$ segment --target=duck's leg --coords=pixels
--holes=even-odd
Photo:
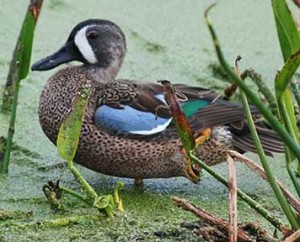
[[[195,140],[195,144],[196,148],[199,146],[200,146],[205,142],[211,137],[212,130],[209,128],[205,128],[207,129],[202,130],[199,135]]]
[[[143,184],[143,178],[139,177],[135,177],[137,178],[134,178],[134,182],[135,186],[142,186]]]

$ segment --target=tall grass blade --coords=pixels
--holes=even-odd
[[[17,43],[13,54],[12,61],[11,61],[3,95],[2,111],[8,111],[12,109],[14,94],[17,90],[18,82],[26,77],[29,71],[31,56],[34,33],[35,28],[39,15],[42,6],[43,0],[31,0],[29,5],[22,25]]]
[[[300,48],[300,35],[298,31],[297,26],[289,9],[285,0],[272,0],[272,4],[275,21],[279,40],[284,61],[286,62],[294,52]]]
[[[290,148],[297,158],[300,161],[300,146],[287,131],[282,125],[276,117],[272,113],[269,108],[265,106],[265,105],[253,91],[235,74],[227,62],[224,57],[221,49],[220,44],[215,31],[208,18],[208,11],[215,5],[211,5],[206,11],[205,16],[206,22],[213,40],[217,56],[222,66],[226,72],[234,82],[236,82],[240,89],[244,91],[247,96],[258,109],[264,117],[278,134],[289,148]]]
[[[43,0],[31,0],[24,20],[22,26],[20,33],[13,55],[3,96],[2,111],[7,111],[11,110],[11,114],[9,126],[5,148],[2,152],[0,149],[0,153],[4,153],[4,157],[3,160],[0,160],[0,173],[7,173],[8,171],[9,162],[12,145],[15,126],[18,98],[18,94],[20,86],[20,81],[26,77],[29,70],[32,47],[34,31],[42,5]]]
[[[285,65],[282,70],[277,76],[275,80],[275,91],[280,115],[286,128],[292,136],[294,140],[298,143],[299,137],[297,124],[290,85],[293,76],[299,65],[300,36],[297,26],[285,0],[272,0],[272,5],[278,36]],[[290,165],[297,155],[288,148],[286,150],[286,158],[287,168],[299,196],[300,196],[300,187],[291,169]],[[300,163],[298,163],[298,171],[300,171]],[[300,162],[299,157],[297,162]]]

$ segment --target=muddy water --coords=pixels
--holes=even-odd
[[[48,180],[60,179],[64,185],[73,188],[79,188],[69,171],[63,168],[52,168],[56,164],[61,162],[54,147],[47,139],[40,128],[37,115],[38,97],[42,87],[53,71],[43,73],[30,73],[27,79],[23,80],[19,100],[18,114],[15,137],[15,147],[13,152],[9,175],[0,179],[0,210],[11,211],[34,212],[29,218],[22,217],[0,222],[0,241],[125,241],[139,239],[170,241],[179,240],[198,240],[178,225],[184,220],[193,221],[193,217],[178,209],[174,208],[170,200],[171,195],[183,196],[214,213],[226,217],[227,201],[226,189],[204,172],[201,184],[195,185],[182,178],[147,180],[143,189],[134,189],[132,180],[109,177],[79,167],[80,171],[98,192],[109,193],[119,179],[126,183],[122,195],[126,212],[112,221],[103,218],[99,223],[87,222],[69,227],[53,229],[41,226],[28,226],[28,224],[43,219],[50,219],[81,214],[90,214],[96,212],[79,201],[69,197],[65,198],[66,211],[55,215],[50,209],[43,195],[41,188]],[[36,31],[32,60],[35,61],[53,52],[65,42],[71,28],[80,21],[90,18],[100,18],[112,20],[122,28],[126,36],[128,52],[119,77],[157,81],[163,79],[222,90],[227,85],[208,66],[217,63],[211,40],[204,22],[203,13],[211,1],[189,1],[171,0],[166,1],[152,0],[141,1],[135,0],[89,0],[85,1],[57,0],[45,1]],[[238,54],[243,56],[241,68],[253,68],[260,73],[271,87],[277,69],[281,67],[282,61],[271,9],[270,1],[249,0],[239,1],[221,1],[211,13],[211,18],[216,28],[227,59],[232,62]],[[0,78],[2,84],[5,80],[11,56],[28,1],[2,1],[0,9]],[[268,185],[239,164],[238,169],[239,186],[280,216],[279,206],[271,194]],[[240,219],[244,221],[259,221],[267,226],[261,217],[247,207],[244,203],[239,202]],[[270,159],[274,172],[286,180],[283,159],[280,155]],[[0,113],[0,135],[5,135],[9,118]],[[221,165],[215,168],[221,173],[226,174],[226,165]],[[154,235],[154,231],[159,232],[160,237]]]

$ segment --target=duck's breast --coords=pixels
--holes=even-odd
[[[84,80],[85,76],[80,67],[69,67],[59,71],[50,78],[47,82],[42,90],[39,101],[39,106],[38,111],[40,123],[42,128],[44,132],[50,140],[54,143],[56,143],[56,139],[61,125],[66,115],[70,112],[72,108],[72,104],[82,80]]]

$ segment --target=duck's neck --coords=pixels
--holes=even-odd
[[[100,83],[112,81],[114,81],[120,69],[122,63],[118,63],[114,64],[111,64],[111,65],[107,67],[103,67],[96,65],[90,65],[85,68],[87,68],[90,75],[92,76],[93,80],[94,80]]]

